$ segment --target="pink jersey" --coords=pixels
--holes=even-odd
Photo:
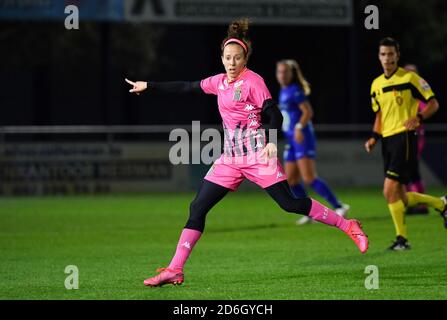
[[[265,132],[261,126],[261,112],[264,101],[271,98],[271,94],[266,86],[262,77],[249,69],[245,68],[236,80],[229,82],[225,73],[209,77],[201,81],[201,88],[207,94],[212,94],[217,95],[219,111],[222,118],[225,136],[224,143],[224,154],[230,156],[241,156],[261,150],[265,145]]]

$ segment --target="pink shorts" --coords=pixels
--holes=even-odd
[[[268,187],[276,183],[286,180],[287,178],[279,160],[275,157],[268,160],[259,156],[260,151],[258,152],[247,156],[231,157],[222,154],[219,159],[217,159],[209,170],[204,179],[225,187],[233,191],[235,191],[245,178],[257,184],[262,188]]]

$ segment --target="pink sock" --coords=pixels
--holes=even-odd
[[[406,191],[409,192],[417,192],[417,188],[415,183],[410,183],[406,185]]]
[[[422,181],[418,181],[414,183],[415,188],[415,192],[421,193],[425,193],[425,187],[423,182]]]
[[[418,181],[416,182],[410,183],[406,185],[406,188],[407,192],[412,192],[425,193],[425,187],[423,182],[422,181]]]
[[[176,252],[170,263],[168,267],[170,269],[179,269],[183,270],[183,267],[191,252],[194,246],[201,236],[202,232],[196,230],[184,228],[181,234],[177,247]]]
[[[309,216],[315,220],[323,223],[329,225],[337,227],[343,231],[347,231],[349,226],[349,220],[345,219],[337,214],[332,210],[326,207],[317,201],[311,198],[312,206],[310,211]]]

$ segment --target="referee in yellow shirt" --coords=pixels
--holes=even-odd
[[[399,44],[393,39],[388,37],[381,40],[379,44],[379,57],[384,73],[374,80],[371,87],[372,108],[376,115],[372,136],[365,144],[366,151],[370,152],[379,140],[382,139],[382,152],[385,177],[383,193],[386,200],[395,226],[397,237],[395,242],[391,245],[390,250],[406,250],[410,248],[407,238],[407,231],[405,217],[406,206],[412,207],[418,204],[425,204],[434,208],[439,211],[444,219],[444,225],[447,229],[447,196],[440,198],[414,192],[406,192],[405,187],[413,166],[417,165],[417,135],[415,129],[425,120],[431,117],[440,107],[428,83],[414,72],[408,71],[398,66],[400,55]],[[426,108],[418,114],[418,106],[420,100],[428,104]]]

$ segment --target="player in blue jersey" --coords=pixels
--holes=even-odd
[[[308,196],[304,187],[310,187],[318,194],[326,200],[335,209],[336,213],[342,216],[346,216],[349,206],[340,202],[326,183],[317,174],[315,161],[316,155],[316,139],[311,119],[313,115],[312,107],[308,99],[311,91],[309,83],[306,81],[298,64],[295,60],[288,59],[279,61],[277,64],[276,76],[281,88],[279,96],[279,103],[283,119],[283,125],[282,129],[287,143],[284,153],[285,169],[289,185],[296,197],[300,198]],[[306,216],[296,221],[299,225],[312,222],[312,218]]]

